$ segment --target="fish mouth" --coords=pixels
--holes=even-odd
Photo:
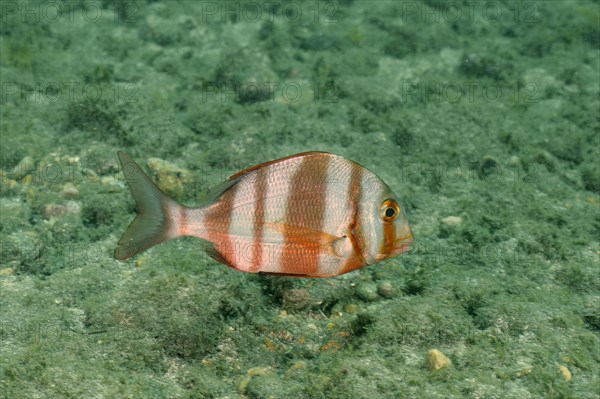
[[[414,242],[414,237],[412,233],[409,233],[409,234],[398,239],[394,241],[394,245],[393,246],[394,250],[398,250],[400,254],[407,252],[410,248],[411,246]]]
[[[414,237],[412,233],[410,233],[398,239],[393,241],[392,252],[383,254],[382,253],[375,255],[375,261],[378,262],[382,260],[397,256],[398,255],[406,253],[410,250],[411,246],[414,242]]]

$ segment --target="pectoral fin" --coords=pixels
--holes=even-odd
[[[302,226],[291,225],[280,222],[269,222],[265,223],[265,227],[275,230],[285,236],[288,243],[292,243],[298,245],[312,245],[317,244],[330,255],[338,257],[343,257],[342,250],[344,244],[348,238],[344,236],[340,237],[329,233]]]

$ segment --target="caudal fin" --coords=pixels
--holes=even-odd
[[[137,214],[121,238],[114,252],[114,258],[124,260],[153,246],[178,236],[178,228],[176,219],[170,216],[177,213],[177,208],[183,206],[169,198],[157,187],[127,153],[117,152],[125,178],[136,202]]]

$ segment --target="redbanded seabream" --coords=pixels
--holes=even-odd
[[[123,260],[165,241],[182,236],[193,236],[208,241],[207,253],[217,261],[240,271],[298,277],[328,277],[335,276],[394,257],[407,251],[414,240],[406,215],[397,197],[385,183],[373,173],[360,165],[341,156],[322,152],[306,152],[254,166],[234,175],[213,190],[202,205],[193,208],[181,205],[166,196],[127,154],[118,152],[122,169],[137,205],[137,215],[123,235],[115,251],[115,259]]]

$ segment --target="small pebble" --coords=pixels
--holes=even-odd
[[[13,179],[7,178],[2,177],[4,176],[0,176],[0,178],[2,178],[3,183],[0,187],[0,188],[3,192],[6,191],[11,190],[17,187],[17,181]]]
[[[105,176],[100,179],[100,183],[102,184],[101,189],[102,192],[117,192],[120,190],[118,182],[114,177],[106,176]]]
[[[451,360],[444,355],[443,353],[436,349],[432,349],[427,352],[426,360],[426,364],[429,370],[433,371],[437,371],[449,366],[452,364]]]
[[[35,162],[31,156],[26,156],[13,168],[12,172],[18,179],[22,179],[31,172],[35,170]]]
[[[77,214],[81,212],[81,207],[78,202],[69,201],[65,204],[57,204],[55,203],[47,204],[44,210],[44,215],[46,219],[59,218],[65,215],[70,214]]]
[[[358,296],[362,299],[366,301],[372,301],[376,300],[378,296],[377,292],[377,288],[374,283],[370,283],[362,282],[364,283],[359,283],[356,288]]]
[[[248,385],[250,384],[252,377],[253,376],[248,375],[244,375],[240,380],[237,387],[238,391],[242,395],[246,393],[248,389]]]
[[[309,290],[305,289],[288,289],[283,292],[283,307],[287,310],[291,311],[295,311],[305,309],[310,307],[312,302],[311,297]]]
[[[67,182],[63,187],[60,193],[63,197],[68,198],[74,198],[78,196],[79,195],[79,191],[75,186],[73,183]]]
[[[194,184],[192,173],[188,170],[180,167],[173,163],[157,158],[149,158],[147,161],[148,166],[153,172],[153,178],[157,180],[160,188],[164,190],[167,194],[174,195],[183,195],[190,184]]]
[[[560,373],[565,381],[569,381],[572,379],[572,375],[570,371],[566,366],[562,365],[560,365],[559,368]]]
[[[138,268],[140,268],[144,266],[148,261],[148,256],[144,256],[146,255],[139,257],[135,262],[135,266]]]
[[[95,171],[89,168],[83,168],[82,171],[82,175],[84,179],[84,181],[88,182],[92,182],[95,183],[99,181],[99,177]]]
[[[535,159],[536,162],[542,165],[546,166],[547,169],[551,171],[554,170],[555,166],[555,161],[553,156],[547,151],[543,151],[539,153],[538,153]]]
[[[248,386],[254,376],[263,376],[268,374],[272,372],[272,369],[269,367],[255,367],[248,370],[246,375],[243,376],[240,380],[237,387],[240,394],[244,394],[248,391]]]
[[[378,291],[381,296],[385,298],[390,298],[394,296],[395,294],[395,290],[391,282],[387,281],[382,281],[378,286]]]
[[[517,378],[521,378],[528,375],[532,372],[533,368],[532,366],[527,366],[515,373],[515,375]]]
[[[486,155],[482,158],[479,170],[481,176],[492,176],[496,177],[501,173],[499,163],[495,158],[489,155]]]
[[[272,372],[272,371],[271,367],[255,367],[248,370],[247,374],[251,376],[261,376],[266,375]]]
[[[344,307],[344,310],[346,313],[353,314],[357,312],[358,312],[359,309],[357,305],[355,304],[349,304]]]
[[[294,375],[299,373],[307,368],[307,365],[305,361],[297,361],[287,370],[285,374],[286,378],[289,378]]]
[[[441,220],[442,223],[447,226],[453,226],[460,225],[462,222],[462,218],[458,216],[449,216]]]

